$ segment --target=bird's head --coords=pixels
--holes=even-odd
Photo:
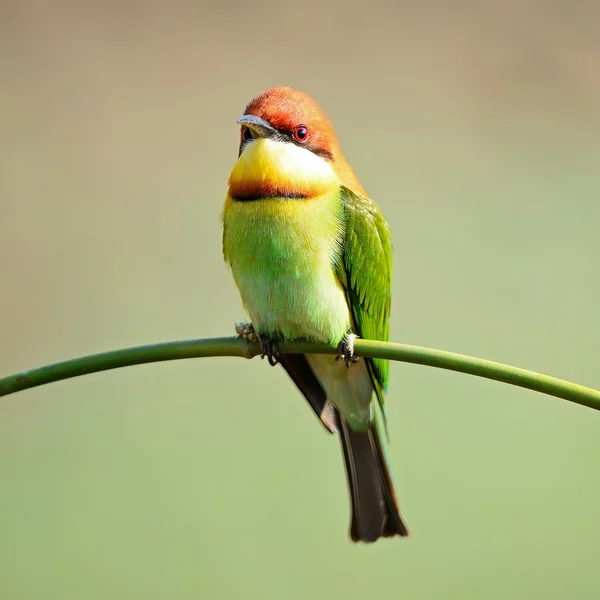
[[[293,144],[331,162],[335,161],[335,153],[339,151],[339,145],[332,125],[316,102],[308,94],[289,88],[283,87],[268,90],[251,101],[238,121],[241,125],[240,155],[250,141],[261,138],[271,139],[279,142]]]
[[[251,101],[238,121],[241,126],[240,135],[239,157],[229,179],[231,197],[241,199],[253,199],[271,197],[294,198],[309,198],[319,195],[340,184],[349,185],[357,191],[363,192],[352,171],[342,155],[333,126],[314,99],[302,92],[288,87],[281,87],[268,90]]]

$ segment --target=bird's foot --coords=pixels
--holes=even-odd
[[[353,333],[350,329],[342,339],[338,348],[338,353],[336,356],[336,361],[342,359],[343,359],[347,367],[349,367],[351,363],[355,363],[359,362],[359,357],[354,356],[354,343],[358,336]]]
[[[267,335],[257,333],[250,322],[240,322],[235,324],[236,333],[241,337],[252,343],[259,342],[261,347],[261,358],[267,357],[270,365],[274,366],[278,364],[277,354],[277,345],[276,340],[271,338]]]
[[[238,335],[243,338],[252,343],[257,342],[258,340],[258,336],[251,322],[236,322],[235,325],[235,330]]]
[[[259,340],[261,347],[261,360],[266,356],[270,365],[275,367],[279,362],[278,358],[277,341],[267,335],[263,335],[259,335]]]

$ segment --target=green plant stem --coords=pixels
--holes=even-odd
[[[23,372],[0,379],[0,396],[6,395],[49,383],[82,375],[129,366],[171,360],[205,357],[230,356],[252,358],[260,353],[258,345],[236,337],[200,339],[155,344],[124,349],[97,354],[57,363]],[[355,345],[356,356],[383,358],[451,370],[499,381],[558,397],[600,411],[600,392],[571,382],[499,363],[450,352],[403,344],[358,339]],[[328,346],[301,342],[281,343],[278,348],[280,353],[314,353],[335,354],[336,350]]]

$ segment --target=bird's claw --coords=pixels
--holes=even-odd
[[[251,322],[239,322],[235,324],[235,330],[238,335],[243,338],[252,343],[257,342],[258,337]]]
[[[360,358],[354,355],[354,343],[358,336],[356,336],[350,329],[345,335],[340,343],[336,357],[336,361],[342,359],[343,359],[347,367],[349,368],[350,364],[359,362]]]
[[[278,364],[277,353],[277,342],[266,335],[257,334],[251,322],[239,322],[235,324],[235,332],[241,337],[252,343],[259,342],[261,349],[260,357],[262,358],[267,357],[270,365],[274,366]]]
[[[278,357],[277,342],[266,335],[260,335],[259,339],[261,347],[261,360],[266,356],[270,365],[275,367],[278,363]]]

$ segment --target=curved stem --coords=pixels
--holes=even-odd
[[[260,353],[259,346],[237,337],[201,339],[154,344],[112,351],[74,359],[19,373],[0,379],[0,397],[22,390],[73,377],[123,367],[162,361],[203,357],[230,356],[252,358]],[[518,386],[561,398],[600,411],[600,392],[596,390],[553,377],[495,362],[440,350],[402,344],[358,339],[355,344],[355,352],[357,356],[381,358],[418,364],[461,372]],[[279,344],[278,351],[282,353],[313,353],[336,354],[336,349],[329,346],[299,341]]]

